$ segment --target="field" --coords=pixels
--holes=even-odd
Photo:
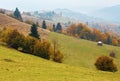
[[[108,55],[111,50],[114,50],[116,53],[117,57],[118,58],[114,59],[118,67],[119,70],[120,68],[120,55],[119,47],[117,47],[105,45],[102,47],[97,46],[95,42],[88,41],[84,40],[82,40],[67,36],[59,34],[54,33],[50,33],[49,38],[50,40],[54,39],[58,40],[58,41],[60,48],[65,56],[64,61],[62,64],[56,63],[52,61],[45,60],[41,58],[31,55],[22,53],[13,49],[5,47],[0,45],[0,80],[3,81],[119,81],[120,79],[119,74],[120,76],[120,71],[119,71],[115,73],[99,71],[95,69],[94,64],[96,58],[101,55]]]
[[[115,73],[105,72],[95,70],[87,69],[89,68],[78,67],[70,66],[65,64],[61,64],[50,61],[45,60],[38,57],[27,54],[24,54],[12,49],[1,46],[0,47],[0,80],[3,81],[119,81],[120,78],[119,77],[120,73],[119,72]]]
[[[109,54],[112,50],[113,51],[116,53],[116,59],[114,59],[116,64],[117,64],[120,69],[120,47],[117,47],[103,44],[105,45],[101,46],[97,46],[97,44],[98,43],[85,40],[79,39],[73,37],[62,35],[63,34],[50,33],[49,38],[49,39],[54,40],[54,39],[57,40],[58,44],[58,48],[59,46],[62,52],[65,56],[64,63],[67,64],[74,66],[86,67],[87,68],[91,69],[95,69],[94,64],[97,58],[102,55],[106,55],[109,56]]]

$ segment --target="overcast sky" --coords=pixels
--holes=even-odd
[[[3,8],[13,10],[17,7],[22,11],[27,11],[42,10],[51,10],[59,8],[63,9],[64,8],[69,9],[75,11],[82,12],[82,11],[86,12],[88,10],[92,10],[101,8],[109,6],[118,5],[120,4],[120,0],[0,0],[0,8]]]

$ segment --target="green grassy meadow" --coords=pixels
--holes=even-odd
[[[49,38],[50,39],[57,39],[60,46],[60,48],[62,52],[65,56],[64,60],[62,64],[53,62],[53,61],[44,60],[44,59],[31,55],[22,53],[13,49],[5,47],[0,45],[0,81],[120,81],[120,71],[116,72],[117,73],[99,71],[95,69],[94,64],[95,61],[98,56],[103,55],[108,55],[111,50],[113,50],[116,52],[117,58],[115,59],[115,63],[116,63],[118,67],[118,71],[120,68],[120,52],[119,47],[117,47],[105,45],[102,47],[97,46],[96,43],[85,40],[78,39],[71,37],[59,34],[54,33],[50,33]]]
[[[65,64],[70,64],[68,65],[76,66],[85,67],[91,69],[95,69],[94,64],[97,58],[102,55],[106,55],[109,56],[109,54],[112,50],[113,51],[116,53],[116,59],[114,59],[116,64],[117,64],[118,68],[120,68],[120,47],[117,47],[109,45],[105,45],[105,44],[102,46],[97,46],[97,43],[95,42],[93,42],[86,40],[79,39],[72,37],[60,34],[52,33],[49,36],[49,37],[52,41],[53,39],[57,40],[60,48],[62,52],[65,56],[64,61]]]

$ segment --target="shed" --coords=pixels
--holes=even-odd
[[[103,46],[103,42],[102,41],[98,41],[97,44],[99,46]]]

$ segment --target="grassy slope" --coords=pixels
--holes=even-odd
[[[117,55],[117,59],[115,59],[115,61],[120,69],[120,52],[118,47],[116,47],[105,45],[103,47],[99,47],[95,45],[97,44],[89,41],[81,40],[75,38],[62,35],[54,33],[50,33],[49,38],[53,39],[53,38],[57,39],[60,44],[62,52],[65,54],[64,64],[60,64],[45,60],[31,55],[21,53],[12,49],[7,48],[2,46],[0,46],[0,80],[3,81],[119,81],[120,79],[119,77],[120,73],[120,72],[115,73],[103,72],[95,70],[94,65],[93,65],[95,61],[96,57],[100,56],[101,55],[106,54],[108,55],[111,50],[115,50],[115,51]],[[24,24],[14,19],[2,14],[0,14],[0,26],[1,28],[6,27],[12,27],[16,28],[21,31],[25,34],[29,32],[30,26],[26,24]],[[39,29],[44,34],[46,34],[43,30]],[[80,67],[75,67],[75,66],[79,66]],[[68,64],[70,65],[65,65]]]
[[[63,64],[56,63],[39,58],[31,55],[21,53],[15,50],[1,46],[0,47],[0,80],[3,81],[118,81],[120,80],[119,76],[120,74],[119,72],[115,73],[105,72],[98,71],[80,67],[76,67]]]
[[[15,19],[4,14],[1,14],[0,12],[0,29],[4,28],[4,27],[8,28],[6,27],[11,27],[17,29],[22,33],[24,34],[28,34],[28,33],[30,29],[30,25],[27,24],[19,21]]]
[[[6,28],[10,27],[16,29],[20,32],[24,34],[24,35],[28,35],[30,33],[31,25],[29,25],[25,23],[19,21],[15,19],[4,14],[1,14],[0,12],[0,29],[3,29],[5,27]],[[38,28],[38,31],[42,37],[42,38],[46,38],[47,34],[48,36],[49,31],[47,30],[41,29],[43,28]]]
[[[50,39],[55,39],[57,40],[59,44],[61,49],[65,56],[64,63],[67,64],[77,66],[84,67],[92,69],[95,69],[94,64],[95,61],[97,57],[101,56],[102,55],[107,55],[107,57],[112,50],[115,51],[117,58],[115,59],[115,63],[116,63],[119,69],[120,69],[120,48],[118,47],[107,45],[105,45],[101,47],[102,46],[97,46],[96,42],[93,42],[85,40],[75,38],[59,34],[53,33],[52,32],[49,36]]]

